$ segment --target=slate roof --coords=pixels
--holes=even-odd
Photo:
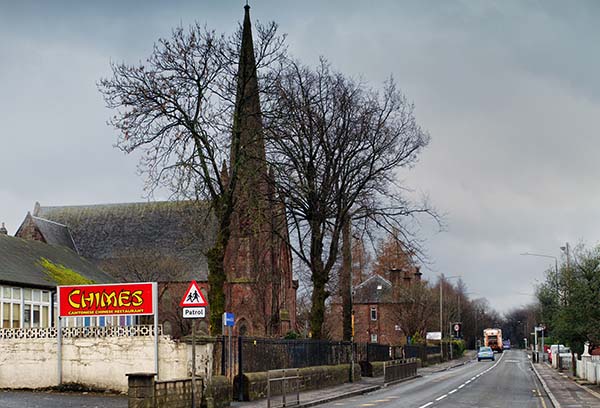
[[[216,224],[214,216],[210,213],[208,204],[189,201],[179,202],[167,202],[153,202],[49,207],[37,206],[34,216],[59,223],[67,226],[80,255],[99,265],[106,260],[116,259],[124,255],[134,255],[138,253],[151,253],[174,257],[186,265],[187,273],[179,278],[186,281],[192,279],[207,281],[208,269],[205,253],[213,244],[216,233]]]
[[[47,288],[56,288],[56,283],[45,273],[40,261],[44,258],[55,264],[62,265],[97,283],[111,283],[115,280],[90,262],[64,246],[50,245],[39,241],[27,240],[6,235],[0,235],[0,282],[14,285]]]
[[[64,246],[69,248],[74,251],[78,252],[68,228],[64,225],[59,223],[34,216],[31,217],[33,221],[46,240],[48,244]]]
[[[353,302],[356,303],[368,304],[387,303],[389,302],[392,294],[392,283],[386,279],[379,275],[375,274],[359,285],[354,288]]]

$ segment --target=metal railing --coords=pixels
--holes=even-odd
[[[300,381],[301,379],[298,368],[292,369],[271,370],[267,371],[267,408],[276,408],[293,406],[300,404]],[[273,384],[281,384],[281,393],[282,401],[281,405],[273,405],[272,401],[273,393]],[[292,384],[291,395],[295,395],[295,400],[288,401],[287,397],[288,395],[288,385]]]
[[[417,358],[412,358],[410,359],[401,360],[385,361],[383,367],[383,371],[384,383],[388,383],[399,380],[413,377],[417,375]]]

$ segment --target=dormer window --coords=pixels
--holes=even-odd
[[[377,285],[377,290],[382,290],[382,285]]]

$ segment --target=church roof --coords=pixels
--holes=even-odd
[[[189,201],[181,202],[151,202],[70,206],[36,207],[35,217],[65,225],[71,233],[76,247],[81,255],[97,264],[124,256],[148,253],[172,256],[185,264],[187,271],[180,279],[185,280],[193,279],[207,281],[208,268],[205,253],[213,244],[216,233],[216,224],[207,204]]]
[[[32,220],[48,244],[64,246],[76,252],[77,250],[68,228],[64,225],[53,221],[33,216],[32,215]]]
[[[378,274],[375,274],[359,285],[354,288],[353,302],[355,303],[370,304],[385,303],[389,302],[392,291],[392,283]]]
[[[6,235],[0,235],[0,282],[14,285],[47,288],[53,288],[57,286],[57,282],[53,280],[47,269],[42,265],[45,259],[55,265],[61,265],[71,270],[85,278],[97,283],[106,283],[115,282],[112,278],[90,262],[66,247],[57,245],[50,245],[39,241],[27,240]]]

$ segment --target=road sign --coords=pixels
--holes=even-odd
[[[180,303],[180,307],[185,307],[192,308],[208,306],[208,304],[203,295],[198,285],[194,279],[190,284],[185,294]]]
[[[223,315],[223,325],[226,326],[233,327],[234,325],[234,313],[228,312],[224,312]]]
[[[184,307],[183,310],[183,317],[186,318],[204,318],[205,316],[205,307]]]

